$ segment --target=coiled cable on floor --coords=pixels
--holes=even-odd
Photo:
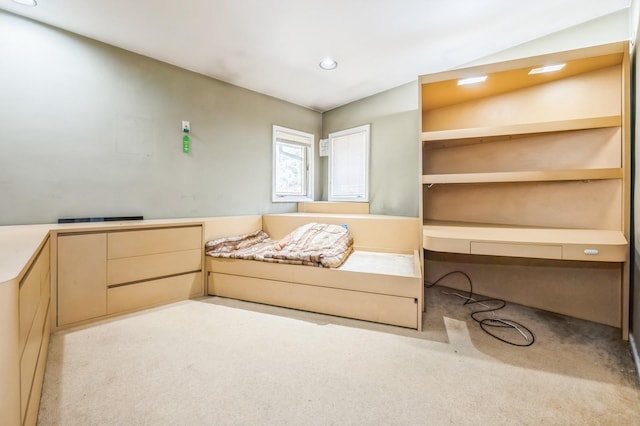
[[[448,277],[455,274],[460,274],[464,276],[468,282],[469,286],[469,292],[466,296],[457,292],[440,290],[443,294],[452,295],[459,297],[465,300],[462,306],[476,304],[484,308],[471,312],[471,318],[479,324],[482,330],[491,336],[505,343],[515,346],[524,347],[530,346],[535,342],[535,337],[532,331],[525,326],[515,321],[497,317],[495,312],[505,307],[507,303],[503,300],[494,298],[483,299],[479,300],[473,297],[473,284],[469,275],[463,271],[457,270],[446,273],[432,283],[425,280],[425,288],[430,288],[435,286]],[[493,328],[498,328],[502,329],[507,328],[515,330],[522,336],[524,343],[517,342],[508,340],[498,335],[494,332]],[[490,313],[493,317],[485,318],[479,318],[481,315]]]

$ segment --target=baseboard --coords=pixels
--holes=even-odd
[[[638,348],[634,338],[632,334],[629,335],[629,340],[631,348],[632,354],[635,364],[639,382],[640,382],[640,356],[638,352]]]

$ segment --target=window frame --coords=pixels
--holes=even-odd
[[[314,193],[314,159],[315,135],[313,134],[277,125],[272,125],[272,202],[306,202],[313,201]],[[304,147],[306,151],[306,174],[302,183],[303,189],[303,193],[299,194],[290,194],[278,193],[276,189],[278,149],[280,144],[296,145]],[[290,140],[286,138],[287,134],[292,136]],[[286,137],[282,137],[283,133]],[[304,141],[299,140],[304,138]]]
[[[329,143],[328,176],[328,201],[335,202],[369,202],[370,163],[370,139],[371,135],[370,124],[367,124],[331,133],[328,134]],[[333,183],[334,169],[335,150],[334,146],[337,138],[351,135],[360,133],[365,133],[364,144],[364,166],[363,170],[364,174],[363,180],[364,194],[344,195],[335,195],[334,187]]]

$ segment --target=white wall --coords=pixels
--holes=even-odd
[[[552,53],[566,50],[570,50],[616,42],[623,40],[629,40],[630,36],[629,11],[621,10],[611,14],[562,31],[557,32],[501,52],[461,65],[456,68],[486,64]]]

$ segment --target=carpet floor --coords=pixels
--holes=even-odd
[[[214,297],[176,303],[55,333],[51,338],[38,425],[470,425],[487,424],[640,425],[640,389],[628,342],[621,341],[618,329],[510,304],[498,314],[527,326],[535,334],[535,343],[527,347],[511,346],[487,335],[469,316],[473,309],[437,287],[427,290],[427,311],[422,332],[394,327]]]

